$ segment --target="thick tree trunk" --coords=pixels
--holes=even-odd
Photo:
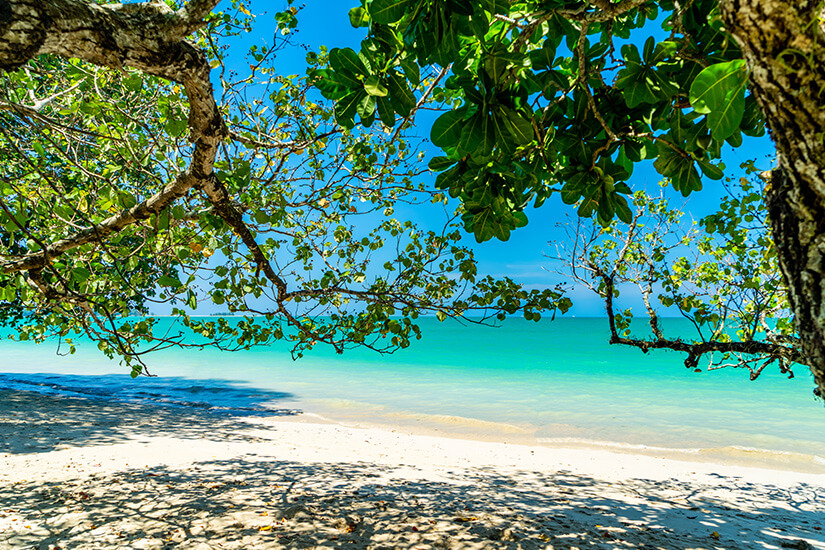
[[[750,88],[761,105],[778,152],[779,166],[772,171],[767,197],[773,236],[805,354],[809,359],[818,394],[825,399],[825,63],[825,37],[819,24],[820,0],[722,0],[720,4],[727,27],[741,46],[750,70]]]

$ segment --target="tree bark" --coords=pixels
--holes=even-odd
[[[819,23],[822,3],[818,0],[721,0],[720,5],[726,26],[741,46],[750,71],[750,89],[761,105],[778,154],[778,167],[771,171],[767,200],[773,237],[794,312],[796,325],[817,386],[815,393],[825,399],[825,64],[825,37]]]

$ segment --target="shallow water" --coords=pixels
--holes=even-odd
[[[340,356],[321,349],[293,363],[286,345],[235,353],[182,350],[166,351],[150,356],[150,368],[159,377],[130,380],[125,368],[105,358],[92,345],[81,345],[77,355],[56,357],[53,346],[0,341],[0,387],[218,409],[239,414],[257,414],[298,408],[343,422],[387,424],[456,436],[490,438],[515,442],[576,445],[599,444],[628,451],[670,449],[697,458],[779,462],[797,469],[825,468],[825,407],[812,396],[813,383],[807,370],[797,366],[794,380],[768,369],[756,382],[749,381],[746,371],[729,369],[697,373],[684,369],[682,355],[666,351],[649,353],[608,345],[605,319],[566,319],[536,323],[512,318],[496,329],[423,318],[421,322],[424,339],[391,356],[358,349]],[[665,320],[673,333],[688,329],[683,321]]]

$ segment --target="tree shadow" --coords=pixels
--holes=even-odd
[[[64,447],[87,448],[167,435],[184,446],[188,440],[265,443],[252,446],[237,445],[238,457],[200,460],[180,467],[162,466],[111,471],[75,470],[73,476],[40,474],[0,485],[0,548],[75,549],[139,548],[222,549],[344,548],[366,550],[433,550],[440,549],[569,550],[632,549],[647,550],[750,550],[791,548],[825,550],[825,487],[801,484],[789,488],[751,483],[741,478],[721,475],[711,481],[629,479],[621,481],[598,479],[563,470],[545,471],[458,467],[424,471],[417,466],[355,462],[302,462],[284,459],[290,449],[276,446],[278,427],[250,423],[240,414],[189,406],[161,407],[149,404],[5,390],[0,395],[5,413],[0,420],[0,452],[33,454]],[[294,414],[271,406],[292,396],[256,390],[248,405],[266,405],[273,414]],[[219,381],[186,381],[194,388],[221,387]],[[55,457],[54,469],[66,466]]]
[[[122,471],[115,474],[61,482],[23,481],[0,489],[0,531],[14,548],[355,548],[375,550],[406,549],[547,549],[742,550],[790,548],[821,549],[825,494],[822,487],[800,485],[791,490],[751,484],[734,477],[719,480],[736,498],[721,498],[718,486],[679,481],[632,480],[613,483],[567,472],[502,471],[492,468],[442,472],[441,479],[422,479],[409,467],[354,463],[300,463],[247,454],[232,460],[203,461],[184,469],[158,468]]]
[[[0,390],[0,453],[22,454],[48,452],[59,448],[113,444],[145,436],[168,436],[226,441],[249,440],[252,436],[243,433],[249,426],[242,418],[249,416],[287,416],[300,414],[299,410],[277,407],[277,403],[294,398],[291,394],[236,386],[224,380],[194,380],[179,378],[166,378],[152,384],[133,383],[130,389],[119,376],[12,375],[1,374],[0,386],[32,387],[41,391]]]

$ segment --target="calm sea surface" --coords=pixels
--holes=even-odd
[[[298,409],[346,423],[392,425],[412,431],[536,444],[599,445],[635,452],[671,453],[688,458],[735,461],[825,472],[825,406],[813,398],[810,372],[798,366],[794,380],[768,369],[753,383],[745,370],[730,369],[695,373],[684,368],[681,353],[649,352],[607,345],[606,319],[565,319],[535,323],[514,318],[495,328],[422,319],[423,338],[408,349],[389,356],[359,349],[339,356],[322,348],[294,363],[286,346],[235,353],[209,351],[167,351],[148,357],[150,369],[158,377],[130,379],[125,368],[103,357],[92,345],[81,346],[74,356],[57,357],[54,346],[0,341],[0,387],[89,397],[156,402],[173,406],[206,408],[237,414],[262,414],[283,409]],[[688,328],[681,320],[665,320],[674,335]]]

